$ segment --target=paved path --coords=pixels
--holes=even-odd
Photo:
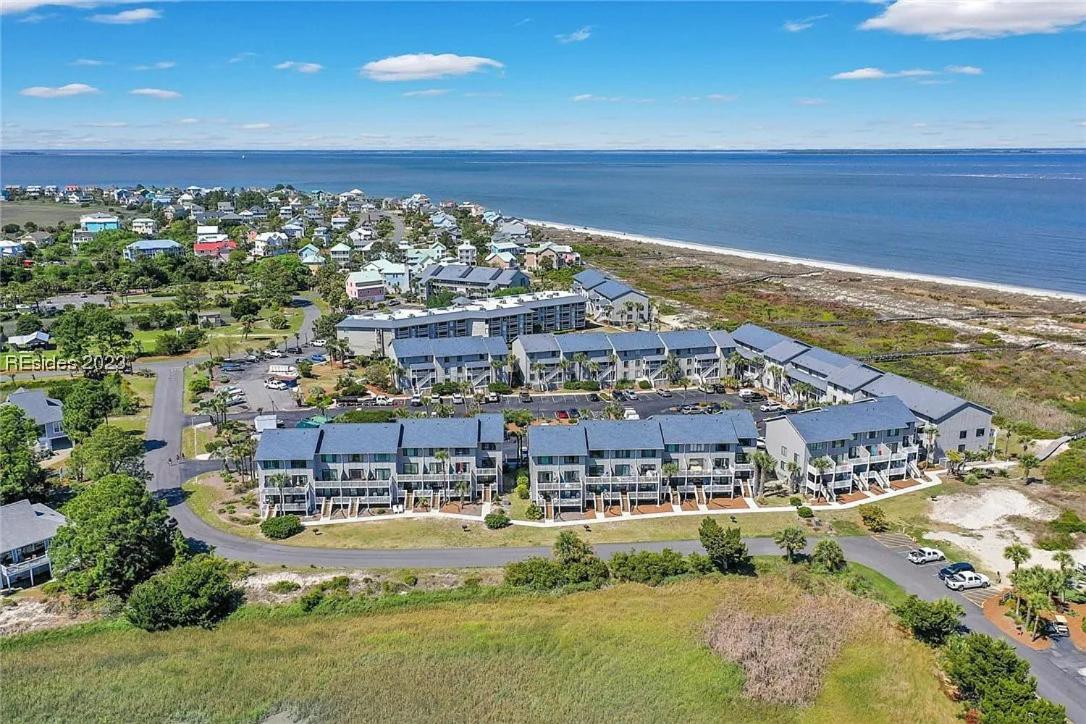
[[[157,375],[154,402],[148,428],[147,468],[153,476],[151,489],[160,492],[169,502],[171,513],[186,536],[207,545],[225,557],[265,564],[354,568],[494,567],[535,555],[547,555],[550,549],[531,547],[465,548],[381,550],[312,548],[274,544],[231,535],[207,525],[184,502],[180,492],[181,481],[217,465],[214,461],[187,461],[180,465],[167,463],[178,458],[182,426],[183,362],[162,362],[148,365]],[[889,546],[869,537],[839,538],[848,559],[870,567],[891,578],[908,592],[930,600],[949,596],[960,599],[966,611],[965,624],[969,629],[1002,638],[1002,633],[984,617],[979,608],[957,594],[948,591],[936,575],[937,566],[914,566],[906,561],[904,546]],[[1029,661],[1041,695],[1066,706],[1071,721],[1086,724],[1086,681],[1080,671],[1086,672],[1086,656],[1065,640],[1058,640],[1052,650],[1040,652],[1016,645],[1020,654]],[[667,547],[685,553],[702,549],[697,541],[664,542],[598,545],[595,550],[605,558],[616,552],[634,549],[657,550]],[[753,538],[745,541],[754,556],[780,553],[768,538]]]

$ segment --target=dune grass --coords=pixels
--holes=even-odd
[[[279,711],[298,721],[576,721],[891,722],[908,710],[910,719],[929,722],[952,721],[954,708],[939,692],[930,652],[881,620],[858,628],[826,672],[824,689],[811,707],[798,709],[749,701],[741,695],[745,675],[737,665],[720,659],[701,642],[706,617],[721,604],[751,611],[790,611],[800,600],[801,589],[776,572],[755,579],[714,577],[653,588],[629,584],[598,591],[559,596],[512,595],[363,614],[313,615],[238,615],[212,631],[184,630],[150,634],[116,625],[98,625],[60,636],[36,636],[0,642],[5,671],[5,709],[12,721],[257,721]]]

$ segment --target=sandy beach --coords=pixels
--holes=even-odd
[[[918,281],[953,286],[987,290],[1005,293],[1081,302],[1086,302],[1086,294],[1004,284],[947,276],[900,271],[832,262],[808,258],[788,256],[649,236],[543,220],[525,219],[528,224],[556,230],[616,238],[632,242],[644,243],[690,251],[704,252],[759,261],[810,267],[851,274],[858,274],[910,281]]]

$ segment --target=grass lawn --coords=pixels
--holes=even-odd
[[[432,519],[403,519],[378,522],[344,523],[319,526],[319,536],[312,527],[282,543],[290,545],[335,548],[422,548],[521,546],[551,546],[561,529],[512,526],[496,531],[487,529],[482,523],[470,524],[467,532],[462,529],[463,521]],[[612,522],[584,521],[591,531],[579,526],[572,528],[592,544],[697,539],[699,523],[707,516],[682,517]],[[738,514],[733,524],[727,515],[714,515],[721,525],[737,525],[745,536],[768,536],[790,525],[800,525],[811,538],[823,534],[856,535],[865,534],[856,509],[819,514],[819,519],[832,524],[832,529],[811,530],[793,513]],[[218,500],[198,479],[184,483],[184,489],[191,492],[188,503],[200,517],[213,526],[241,536],[260,537],[256,527],[233,525],[222,520],[214,513]],[[910,529],[926,530],[926,511],[931,491],[944,495],[943,486],[923,493],[903,496],[885,501],[883,507],[893,521],[905,521]],[[519,501],[512,493],[511,517],[524,519]]]
[[[111,418],[110,423],[126,430],[136,430],[144,433],[147,428],[154,399],[156,378],[136,375],[125,375],[123,379],[130,389],[140,397],[141,401],[140,411],[133,415]]]
[[[715,577],[652,588],[632,584],[564,596],[514,596],[386,610],[377,613],[285,617],[250,608],[213,630],[189,629],[150,634],[117,625],[101,624],[50,636],[31,636],[0,643],[5,662],[6,707],[11,721],[71,720],[142,721],[256,721],[280,711],[294,721],[608,721],[865,722],[898,722],[905,710],[912,721],[953,722],[956,707],[939,691],[931,650],[905,638],[884,617],[856,628],[826,673],[823,690],[810,707],[797,708],[753,702],[742,695],[742,668],[715,655],[700,640],[705,618],[720,605],[757,612],[796,610],[801,591],[780,574],[768,573],[756,579]]]
[[[182,436],[182,449],[183,453],[186,457],[191,459],[208,451],[205,448],[206,444],[215,438],[215,428],[212,424],[204,427],[185,427]]]
[[[110,212],[122,217],[137,215],[133,212],[116,209],[108,209],[103,205],[92,204],[85,207],[75,204],[58,203],[51,200],[31,200],[10,201],[0,204],[0,213],[3,225],[12,224],[23,225],[28,222],[33,222],[40,227],[55,227],[59,221],[63,221],[69,226],[77,226],[81,216],[96,212]]]

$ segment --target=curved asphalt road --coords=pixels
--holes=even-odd
[[[313,548],[275,544],[230,535],[208,525],[185,504],[180,489],[181,481],[202,472],[220,467],[215,461],[187,461],[180,465],[166,463],[169,458],[176,460],[180,451],[180,434],[186,421],[182,411],[184,363],[171,361],[148,365],[157,375],[154,401],[147,436],[149,449],[145,462],[153,477],[150,487],[168,500],[171,512],[183,533],[195,542],[212,547],[224,557],[258,563],[347,568],[495,567],[530,556],[550,554],[548,548],[528,547],[415,549],[390,550]],[[1017,645],[1019,654],[1029,661],[1041,695],[1065,706],[1072,721],[1086,724],[1086,656],[1065,640],[1059,640],[1051,650],[1040,652]],[[952,596],[937,578],[935,566],[918,567],[906,562],[903,551],[892,550],[865,536],[839,539],[848,559],[882,572],[911,593],[930,600]],[[702,550],[698,541],[663,542],[595,545],[597,552],[606,558],[615,552],[634,549],[657,550],[667,547],[685,553]],[[1001,632],[971,602],[960,600],[966,610],[965,625],[972,630],[1002,638]],[[764,538],[746,539],[749,550],[754,555],[779,554],[771,540]],[[310,329],[319,312],[314,304],[306,308],[303,330]]]

